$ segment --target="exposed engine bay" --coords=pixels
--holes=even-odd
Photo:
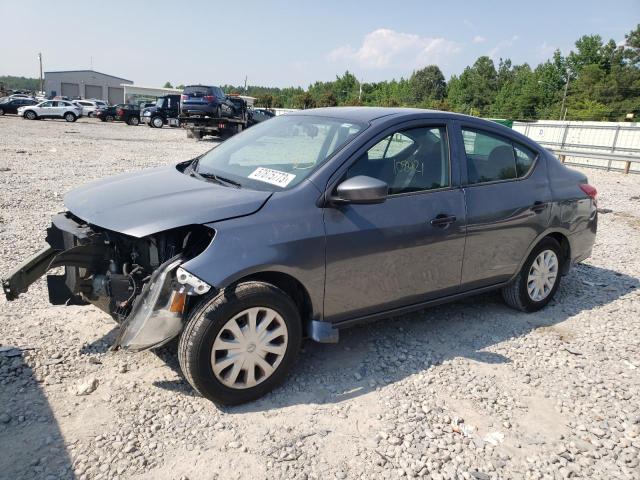
[[[141,238],[137,238],[87,224],[68,211],[54,216],[52,226],[48,228],[46,240],[49,246],[28,260],[2,281],[7,300],[13,300],[26,291],[32,283],[49,270],[64,266],[64,274],[47,275],[49,299],[53,305],[85,305],[90,303],[110,314],[115,321],[122,324],[121,334],[115,345],[138,350],[159,346],[177,335],[182,330],[182,314],[190,296],[206,293],[212,287],[179,267],[182,263],[200,254],[211,242],[215,234],[214,230],[201,225],[185,226]]]

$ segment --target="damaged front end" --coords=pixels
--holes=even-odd
[[[212,242],[214,230],[200,225],[182,227],[141,238],[133,237],[87,224],[68,211],[55,216],[48,230],[46,239],[48,246],[27,260],[1,281],[7,301],[14,300],[27,291],[30,285],[47,272],[58,267],[64,267],[64,274],[47,275],[49,302],[55,305],[85,305],[91,303],[108,313],[122,326],[115,346],[137,351],[161,346],[177,336],[183,328],[183,315],[192,296],[207,293],[212,287],[181,268],[181,264],[201,253]]]

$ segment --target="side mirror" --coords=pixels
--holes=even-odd
[[[330,202],[336,204],[354,203],[355,204],[375,204],[385,202],[388,192],[388,185],[383,181],[367,176],[360,175],[346,180],[339,184],[336,189],[336,194],[330,198]]]

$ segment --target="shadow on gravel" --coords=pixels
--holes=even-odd
[[[486,349],[505,341],[525,335],[538,328],[550,327],[582,312],[601,307],[640,287],[639,279],[610,270],[588,265],[577,265],[569,276],[563,277],[562,284],[554,300],[543,310],[528,314],[512,310],[503,303],[499,292],[480,295],[456,302],[426,309],[410,314],[358,326],[342,331],[340,344],[322,344],[306,341],[292,374],[282,387],[258,401],[228,410],[236,413],[267,410],[297,404],[324,404],[338,402],[369,393],[377,387],[395,382],[448,360],[461,357],[488,364],[508,363],[512,359]],[[180,376],[179,380],[154,382],[155,386],[181,394],[196,395],[180,372],[175,346],[161,349],[156,353]]]
[[[61,480],[74,479],[71,460],[67,453],[65,442],[49,404],[46,396],[35,378],[32,370],[25,362],[23,356],[27,352],[19,349],[8,350],[3,346],[0,355],[0,418],[0,478],[15,480],[43,478],[53,478]]]

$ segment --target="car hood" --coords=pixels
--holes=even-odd
[[[153,106],[155,107],[147,107],[142,110],[142,112],[143,114],[147,112],[151,113],[155,113],[157,111],[157,107]]]
[[[71,191],[64,198],[64,203],[71,213],[88,223],[138,238],[170,229],[188,225],[208,223],[252,214],[259,210],[272,193],[224,186],[198,179],[182,173],[174,166],[168,166],[115,176],[93,182]]]

